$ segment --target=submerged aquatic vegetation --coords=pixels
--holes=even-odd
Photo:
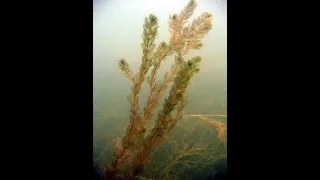
[[[143,176],[145,177],[164,180],[179,179],[191,180],[192,179],[206,179],[205,177],[213,175],[209,172],[217,171],[219,175],[221,172],[220,166],[226,166],[226,150],[224,147],[224,143],[220,141],[216,135],[217,131],[215,127],[211,126],[207,126],[208,122],[191,118],[196,121],[184,121],[178,124],[166,141],[159,146],[153,155],[153,161],[144,169]],[[197,122],[198,126],[194,126],[195,122]]]
[[[194,0],[190,0],[186,7],[178,14],[169,15],[169,32],[170,30],[169,42],[162,42],[156,46],[155,41],[158,34],[158,18],[152,14],[145,18],[142,37],[143,41],[141,45],[143,53],[141,64],[139,70],[134,73],[125,59],[121,58],[118,62],[119,67],[132,84],[131,93],[128,98],[130,105],[130,122],[122,139],[117,142],[117,146],[110,167],[105,172],[105,179],[115,179],[118,172],[123,172],[127,179],[134,179],[139,173],[143,172],[144,166],[150,160],[155,147],[161,143],[182,117],[182,111],[187,103],[185,92],[193,76],[199,72],[199,64],[202,58],[198,56],[194,57],[189,60],[185,60],[184,57],[191,49],[200,49],[203,45],[200,40],[212,29],[212,15],[206,12],[194,20],[191,24],[187,25],[188,20],[192,15],[197,5]],[[175,53],[175,61],[172,66],[170,71],[166,72],[163,79],[156,81],[156,76],[162,62]],[[146,81],[149,85],[149,91],[147,101],[142,112],[139,111],[139,95],[142,84]],[[169,85],[171,85],[168,97],[164,100],[164,104],[157,114],[154,127],[148,130],[147,125],[154,116],[154,109],[159,106],[160,101]]]
[[[224,143],[226,143],[227,139],[227,134],[226,132],[227,128],[226,124],[222,123],[221,121],[215,120],[209,120],[203,116],[207,116],[224,117],[228,117],[225,115],[220,114],[216,115],[200,115],[196,114],[198,115],[187,115],[183,117],[194,116],[195,116],[200,118],[208,122],[214,126],[218,132],[218,136],[219,140],[223,142]]]

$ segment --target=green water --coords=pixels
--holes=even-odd
[[[131,84],[118,68],[117,60],[124,57],[134,70],[137,70],[141,61],[142,53],[140,45],[143,21],[150,13],[154,13],[159,19],[159,36],[156,42],[167,41],[168,37],[168,27],[167,22],[169,14],[180,12],[189,0],[174,1],[160,0],[143,1],[135,0],[130,1],[122,0],[115,1],[111,0],[101,1],[94,3],[93,26],[93,34],[94,94],[94,112],[93,127],[94,131],[93,148],[93,164],[98,167],[106,167],[111,160],[115,137],[122,137],[129,122],[129,105],[127,98],[130,92]],[[211,124],[198,117],[188,117],[181,120],[161,145],[155,149],[151,162],[146,165],[141,177],[153,179],[181,179],[185,180],[202,179],[210,179],[216,173],[226,171],[226,147],[217,137],[217,131]],[[198,6],[193,17],[207,11],[212,13],[214,17],[213,29],[203,39],[204,45],[201,50],[192,50],[185,59],[198,55],[202,57],[200,68],[200,73],[193,78],[187,90],[188,104],[184,110],[184,114],[227,114],[227,94],[226,90],[227,84],[227,63],[226,10],[226,3],[222,0],[197,0]],[[170,70],[170,66],[175,61],[172,55],[162,65],[157,77],[162,77],[163,72]],[[140,111],[144,105],[148,91],[145,83],[139,96]],[[223,117],[208,117],[209,120],[215,119],[226,123],[227,119]]]

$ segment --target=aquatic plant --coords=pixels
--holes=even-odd
[[[227,138],[227,131],[226,133],[227,128],[226,124],[225,124],[220,121],[216,120],[212,119],[214,120],[209,120],[203,116],[208,116],[223,117],[227,117],[227,116],[222,114],[212,115],[207,115],[194,114],[190,115],[186,115],[182,117],[198,117],[207,122],[208,122],[215,127],[218,132],[218,136],[219,140],[223,142],[225,144],[226,144]]]
[[[226,149],[223,141],[221,141],[217,135],[218,132],[215,126],[207,126],[208,121],[200,121],[196,122],[192,120],[198,120],[191,116],[192,121],[188,120],[178,124],[164,143],[159,146],[153,155],[152,161],[145,169],[142,176],[150,178],[167,180],[176,179],[205,179],[212,176],[212,172],[216,172],[220,173],[220,166],[226,166]]]
[[[143,171],[143,166],[149,161],[154,150],[166,137],[182,117],[182,111],[187,102],[185,91],[191,79],[199,70],[199,64],[202,59],[198,56],[194,57],[189,60],[185,60],[184,57],[191,49],[199,49],[202,47],[201,38],[212,29],[212,15],[206,12],[194,20],[191,24],[187,25],[188,20],[192,15],[197,5],[194,0],[190,0],[187,6],[178,14],[169,15],[169,32],[170,30],[169,42],[161,42],[157,47],[155,43],[158,33],[158,18],[152,14],[145,18],[142,37],[143,41],[141,45],[143,53],[141,65],[138,72],[134,73],[125,59],[120,59],[118,62],[120,69],[132,84],[131,93],[128,97],[130,104],[130,122],[122,139],[118,142],[111,165],[105,173],[105,179],[115,179],[121,165],[123,168],[127,179],[133,179]],[[171,71],[165,73],[163,80],[156,81],[156,76],[162,62],[175,53],[175,61],[171,68]],[[147,101],[142,112],[139,112],[138,101],[142,83],[146,81],[149,85],[149,91]],[[165,94],[164,92],[167,88],[170,83],[171,87],[168,97],[165,99],[161,110],[158,112],[154,127],[148,130],[147,125],[154,115],[155,108],[159,106],[160,100]]]
[[[160,172],[165,175],[160,179],[171,179],[171,177],[178,177],[178,179],[206,179],[212,176],[212,172],[218,171],[219,163],[222,163],[226,165],[226,149],[223,142],[217,135],[218,131],[214,125],[213,127],[205,125],[211,120],[207,121],[204,121],[197,126],[192,126],[195,122],[193,121],[189,123],[191,128],[191,132],[187,133],[188,135],[183,137],[186,141],[178,139],[174,143],[170,143],[172,148],[168,148],[170,153],[167,156],[168,161],[165,162],[165,166],[163,171]],[[187,125],[184,121],[183,125],[186,126]]]

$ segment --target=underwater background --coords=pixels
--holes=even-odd
[[[131,83],[120,71],[117,61],[121,58],[125,58],[134,71],[138,69],[141,62],[142,52],[141,48],[142,34],[144,20],[151,12],[159,18],[159,35],[155,42],[168,41],[169,32],[168,27],[169,14],[179,13],[190,0],[93,0],[93,6],[93,108],[93,165],[97,173],[110,163],[116,138],[122,137],[129,122],[129,104],[127,97],[130,93]],[[152,160],[145,168],[140,179],[181,179],[185,180],[208,179],[222,179],[227,170],[227,145],[218,139],[216,127],[196,116],[183,118],[172,131],[169,136],[155,151]],[[196,56],[201,55],[200,72],[193,77],[187,91],[188,103],[184,110],[184,115],[197,114],[207,115],[214,114],[227,114],[227,0],[197,0],[197,7],[191,21],[204,12],[209,12],[213,14],[213,28],[203,39],[203,47],[199,50],[192,50],[186,55],[186,59]],[[161,78],[164,72],[168,71],[174,61],[174,56],[170,56],[167,60],[162,63],[157,77]],[[141,110],[147,98],[147,85],[143,83],[141,92],[139,96],[139,105]],[[209,120],[218,120],[226,124],[227,117],[205,117]]]

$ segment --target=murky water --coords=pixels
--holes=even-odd
[[[138,71],[142,56],[141,44],[144,19],[151,13],[155,14],[159,20],[159,35],[155,42],[168,41],[168,22],[169,14],[178,13],[188,4],[188,0],[100,0],[94,2],[93,26],[94,92],[94,115],[93,126],[94,130],[93,159],[94,166],[101,170],[110,163],[116,137],[122,138],[129,123],[129,103],[126,98],[130,93],[131,83],[120,71],[117,61],[121,58],[125,58],[134,71]],[[173,129],[165,140],[155,149],[151,160],[145,167],[140,177],[152,179],[181,179],[185,180],[202,179],[219,179],[226,170],[226,144],[219,139],[216,126],[208,121],[216,120],[226,124],[228,118],[221,116],[185,116]],[[185,59],[189,59],[195,56],[201,56],[200,73],[195,75],[187,89],[188,103],[183,111],[185,115],[195,114],[199,115],[227,115],[227,21],[226,0],[197,0],[198,5],[191,20],[205,12],[213,13],[213,29],[202,39],[203,47],[199,50],[191,50]],[[174,55],[162,63],[157,77],[162,78],[164,72],[169,71],[174,60]],[[144,82],[139,98],[140,111],[142,110],[148,95],[148,85]],[[150,125],[155,124],[151,121]]]

